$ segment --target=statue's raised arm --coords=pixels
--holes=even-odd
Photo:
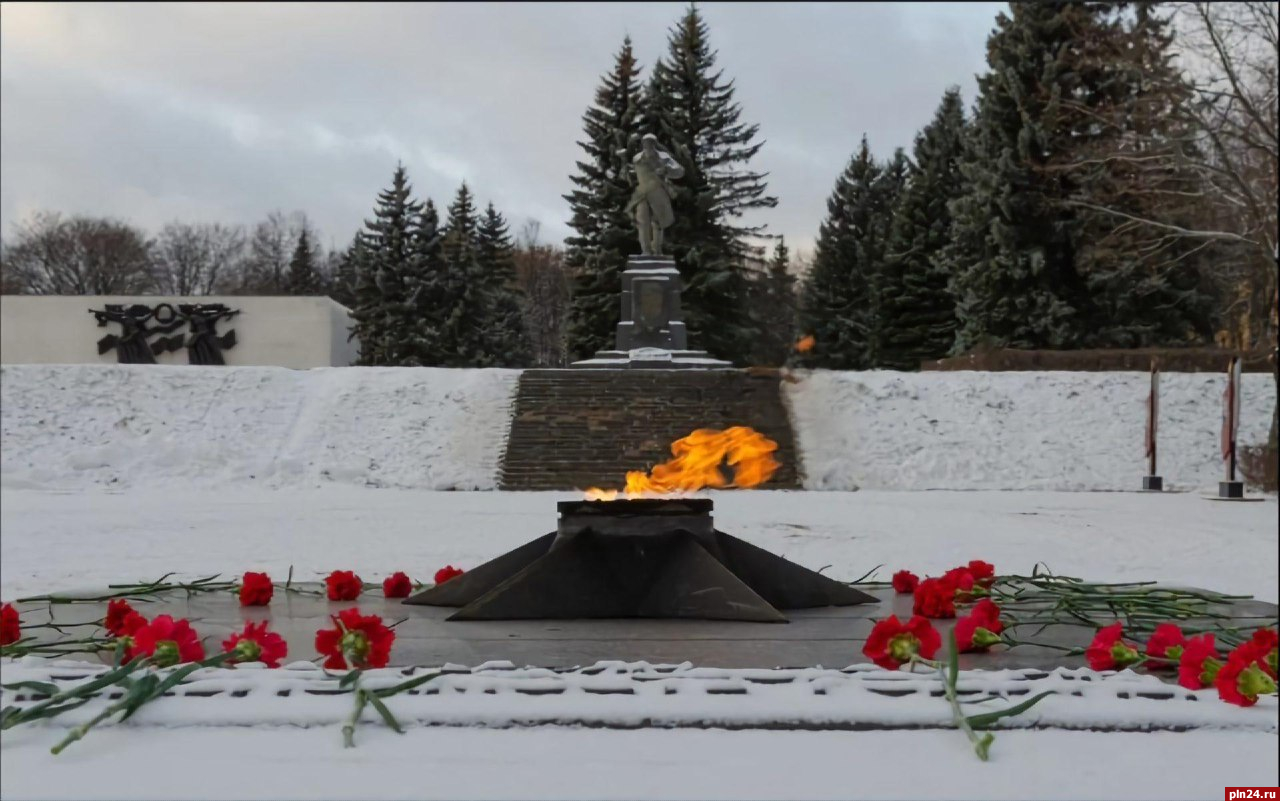
[[[677,160],[657,146],[656,136],[647,133],[642,139],[642,148],[633,161],[633,168],[636,179],[636,187],[626,209],[628,213],[634,214],[642,251],[644,255],[662,255],[663,231],[675,221],[671,201],[675,191],[669,180],[683,177],[684,170]]]

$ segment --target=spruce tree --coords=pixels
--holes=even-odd
[[[776,206],[776,198],[768,195],[764,174],[750,170],[748,164],[763,144],[755,141],[759,126],[740,122],[741,108],[734,100],[734,87],[715,66],[716,53],[710,49],[707,25],[692,4],[668,35],[668,54],[656,63],[645,96],[646,113],[643,126],[685,168],[672,203],[676,219],[665,236],[685,283],[682,302],[692,336],[714,355],[740,363],[746,360],[759,331],[747,313],[744,257],[752,250],[747,237],[760,234],[764,226],[747,226],[736,222],[746,211]]]
[[[391,187],[379,193],[372,220],[366,220],[358,240],[361,248],[362,274],[357,291],[357,306],[353,313],[362,348],[361,363],[369,365],[397,365],[418,363],[410,358],[406,342],[422,322],[415,313],[413,298],[419,274],[414,245],[414,227],[422,205],[411,198],[411,189],[404,166],[397,165]]]
[[[289,294],[306,296],[320,294],[320,286],[321,282],[315,266],[315,256],[307,229],[304,227],[299,234],[297,244],[291,259],[286,279],[286,286]]]
[[[751,360],[753,364],[774,366],[784,364],[789,358],[795,341],[797,305],[795,276],[790,272],[790,253],[784,238],[780,237],[767,264],[752,281],[753,299],[752,307],[753,317],[759,324],[761,332]]]
[[[484,321],[480,346],[485,366],[515,367],[525,364],[528,356],[520,295],[516,283],[513,244],[505,218],[489,203],[476,228],[476,283],[483,288],[481,314]]]
[[[441,300],[436,316],[439,320],[441,365],[466,367],[517,366],[525,362],[527,349],[524,337],[519,298],[513,287],[512,247],[505,219],[490,206],[483,217],[478,219],[471,190],[463,182],[447,210],[447,219],[440,242],[440,274],[432,287]]]
[[[631,161],[639,149],[641,89],[638,79],[641,70],[633,55],[631,41],[627,36],[615,58],[614,69],[603,77],[593,103],[583,115],[584,139],[577,142],[586,155],[571,178],[576,188],[566,196],[572,212],[570,223],[576,234],[566,239],[565,263],[574,276],[568,333],[568,349],[573,358],[586,359],[599,350],[612,348],[620,311],[621,274],[628,256],[641,252],[634,225],[625,208],[632,191]]]
[[[451,315],[458,306],[456,298],[460,296],[465,277],[452,275],[445,267],[442,252],[442,238],[437,210],[432,200],[427,199],[413,223],[412,233],[413,262],[415,269],[414,289],[408,303],[419,321],[407,339],[407,347],[414,363],[423,366],[439,366],[452,364],[448,347]]]
[[[1072,71],[1068,54],[1077,35],[1090,27],[1091,9],[1084,4],[1015,3],[997,16],[997,25],[987,42],[989,72],[978,77],[979,95],[962,168],[966,191],[951,207],[954,234],[941,262],[952,277],[959,325],[955,348],[959,353],[984,343],[1026,348],[1070,348],[1082,343],[1081,309],[1088,303],[1087,290],[1075,264],[1080,225],[1076,215],[1060,204],[1073,187],[1041,169],[1050,158],[1071,148],[1072,131],[1065,125],[1063,100],[1081,93],[1081,76]]]
[[[916,370],[922,361],[947,356],[956,338],[955,301],[948,287],[949,275],[940,257],[951,236],[951,218],[948,204],[960,196],[964,187],[958,166],[963,155],[965,124],[959,88],[948,89],[931,122],[916,137],[913,150],[914,169],[896,209],[887,245],[885,278],[882,287],[881,312],[884,337],[881,364],[891,369]]]
[[[909,178],[911,166],[902,148],[896,148],[893,157],[883,165],[882,170],[872,186],[871,223],[857,235],[857,241],[864,258],[866,279],[868,287],[866,312],[860,316],[867,365],[878,368],[886,366],[884,353],[886,332],[883,298],[886,292],[886,283],[894,280],[893,272],[887,261],[888,235],[891,229],[896,209]]]
[[[873,343],[869,340],[877,324],[873,313],[875,284],[874,273],[883,258],[871,233],[874,226],[883,222],[881,168],[873,158],[865,135],[857,152],[839,177],[827,203],[828,215],[820,227],[813,264],[802,285],[800,332],[814,337],[815,345],[808,353],[800,355],[796,361],[804,365],[837,369],[865,369],[871,366]]]

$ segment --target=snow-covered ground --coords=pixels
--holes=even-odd
[[[443,564],[471,567],[556,528],[556,501],[574,498],[571,493],[435,492],[334,486],[323,489],[132,489],[121,491],[58,492],[5,489],[0,494],[0,594],[5,598],[154,578],[173,570],[188,577],[262,569],[282,578],[291,564],[298,580],[314,580],[334,569],[355,569],[368,580],[402,569],[424,581]],[[1279,596],[1276,497],[1253,503],[1214,502],[1194,493],[906,492],[725,491],[711,493],[717,527],[812,568],[832,565],[826,574],[850,580],[883,563],[880,579],[899,567],[935,574],[976,557],[992,561],[1002,573],[1030,572],[1037,561],[1059,573],[1105,581],[1150,580],[1251,594],[1273,603]]]
[[[3,449],[0,474],[4,487],[73,488],[171,485],[279,487],[340,484],[438,489],[494,489],[519,371],[375,368],[335,368],[300,370],[269,367],[209,367],[138,365],[7,365],[0,369],[0,421]]]
[[[1146,470],[1144,436],[1149,375],[1135,372],[847,372],[815,371],[784,385],[809,489],[1006,489],[1111,490],[1137,488]],[[1223,475],[1219,441],[1225,373],[1166,373],[1161,376],[1160,401],[1159,468],[1167,488],[1213,488]],[[1275,380],[1270,374],[1245,374],[1242,379],[1240,446],[1265,443],[1275,400]]]
[[[507,433],[518,371],[417,368],[330,368],[302,371],[261,367],[170,367],[143,365],[11,365],[0,368],[0,478],[6,488],[64,489],[174,486],[303,488],[341,485],[430,489],[493,489]],[[815,372],[796,372],[783,386],[792,415],[808,489],[995,489],[1112,490],[1136,488],[1147,468],[1142,449],[1148,376],[1141,373]],[[1160,468],[1168,488],[1212,488],[1222,475],[1218,444],[1224,375],[1166,373],[1162,382]],[[1264,443],[1275,398],[1274,379],[1268,374],[1244,375],[1240,444]]]
[[[477,729],[419,728],[400,736],[380,726],[361,728],[355,749],[343,749],[334,728],[103,728],[55,758],[47,752],[52,732],[34,727],[4,732],[0,757],[0,794],[6,799],[335,799],[698,799],[1110,799],[1172,801],[1222,798],[1224,786],[1275,786],[1279,771],[1275,735],[1233,731],[1100,734],[1084,731],[1013,731],[999,733],[990,763],[978,762],[961,734],[945,730],[845,732],[678,730],[603,731],[581,728]]]

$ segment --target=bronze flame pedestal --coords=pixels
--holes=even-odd
[[[463,621],[529,619],[634,618],[680,618],[769,622],[788,622],[780,610],[873,603],[878,599],[713,528],[710,499],[658,499],[559,502],[559,529],[403,601],[408,604],[461,607],[449,620]]]

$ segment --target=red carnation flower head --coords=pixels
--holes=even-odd
[[[907,570],[901,570],[892,575],[892,586],[895,591],[900,594],[909,594],[914,592],[920,582],[919,577]]]
[[[137,612],[131,610],[120,624],[119,631],[115,636],[119,639],[124,641],[126,649],[131,648],[133,643],[132,636],[137,630],[148,625],[148,621],[144,616]]]
[[[988,598],[983,598],[976,603],[971,611],[970,616],[974,617],[982,622],[983,627],[994,633],[1000,633],[1004,627],[1000,617],[1001,611],[998,605]]]
[[[268,623],[264,621],[259,623],[248,622],[242,632],[234,633],[222,643],[224,652],[234,654],[228,663],[251,662],[260,662],[271,668],[278,668],[280,662],[287,654],[287,644],[279,634],[267,630]]]
[[[413,583],[409,576],[403,572],[397,572],[383,580],[384,596],[388,598],[402,598],[410,595],[413,588]]]
[[[388,661],[390,650],[396,634],[381,622],[381,617],[374,615],[362,615],[357,608],[349,608],[332,617],[333,627],[316,631],[315,648],[322,655],[326,656],[324,667],[332,669],[385,667]]]
[[[974,652],[985,651],[993,645],[999,644],[1002,640],[998,632],[987,627],[984,620],[975,615],[971,614],[957,620],[954,630],[957,646],[960,652]]]
[[[185,662],[199,661],[205,658],[204,647],[186,619],[175,620],[169,615],[160,615],[132,632],[128,656],[130,660],[141,655],[151,657],[156,665],[163,667]]]
[[[893,670],[910,661],[916,655],[930,660],[941,646],[941,637],[927,619],[917,615],[904,624],[894,614],[876,623],[863,648],[863,654],[882,668]]]
[[[985,590],[977,583],[973,574],[965,567],[956,567],[944,573],[940,580],[944,586],[949,587],[956,601],[964,603],[972,600],[973,596],[985,594]]]
[[[980,560],[973,560],[968,563],[967,570],[973,576],[975,581],[982,586],[987,587],[994,583],[995,577],[995,569],[993,564]]]
[[[1215,678],[1223,663],[1215,645],[1215,636],[1212,632],[1186,639],[1179,662],[1179,674],[1178,683],[1185,688],[1195,690],[1213,685]]]
[[[1162,623],[1157,626],[1147,644],[1146,653],[1149,658],[1146,663],[1147,669],[1177,669],[1183,651],[1186,643],[1186,638],[1180,627],[1173,623]]]
[[[362,591],[363,583],[359,577],[352,571],[334,571],[325,579],[329,601],[344,601],[355,600]]]
[[[1268,628],[1258,628],[1250,640],[1256,645],[1263,656],[1259,661],[1262,668],[1267,671],[1273,679],[1277,678],[1277,659],[1280,654],[1280,637],[1275,630]]]
[[[10,603],[6,603],[0,609],[0,645],[8,645],[17,641],[21,638],[20,623],[20,617],[15,607]]]
[[[461,575],[466,571],[456,568],[451,565],[447,565],[436,572],[434,578],[435,584],[441,584],[451,579]]]
[[[968,615],[957,621],[955,628],[957,646],[961,652],[985,651],[991,646],[1001,642],[1000,632],[1004,629],[1000,617],[1000,609],[992,600],[984,598],[975,605]]]
[[[130,615],[138,615],[126,599],[111,599],[108,604],[107,611],[102,624],[109,634],[115,637],[125,636],[130,633],[126,628],[126,623]]]
[[[913,609],[914,613],[929,618],[950,618],[955,617],[955,591],[953,585],[941,579],[933,578],[926,578],[915,588]]]
[[[1259,661],[1264,655],[1256,643],[1249,641],[1239,646],[1229,654],[1225,665],[1221,667],[1214,680],[1214,686],[1218,689],[1220,698],[1224,701],[1241,706],[1251,706],[1256,704],[1259,695],[1272,694],[1277,692],[1277,682],[1264,670]]]
[[[269,604],[274,592],[272,581],[267,573],[251,572],[245,572],[239,590],[239,601],[242,606],[261,606]]]
[[[1122,625],[1119,621],[1099,630],[1085,652],[1086,658],[1091,669],[1096,670],[1105,670],[1123,668],[1138,662],[1141,658],[1136,646],[1124,640]]]

